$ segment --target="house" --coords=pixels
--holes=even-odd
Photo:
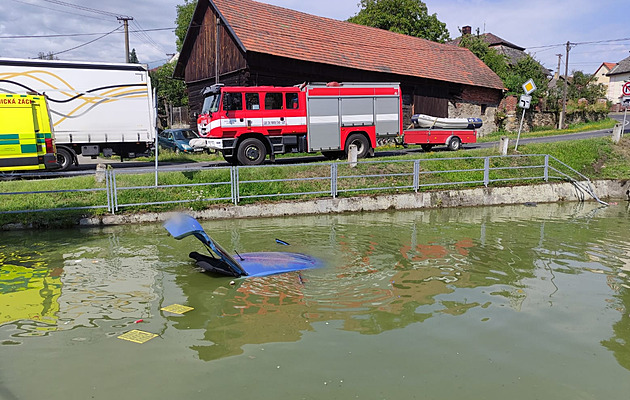
[[[383,30],[317,16],[250,0],[200,0],[194,12],[173,76],[182,79],[187,85],[191,112],[199,111],[201,106],[201,89],[214,83],[217,73],[220,82],[229,85],[295,85],[304,82],[400,82],[403,94],[403,107],[408,118],[413,113],[423,113],[443,117],[461,116],[483,117],[487,130],[493,130],[495,111],[503,95],[504,86],[500,78],[468,50]]]
[[[619,62],[607,75],[610,79],[608,87],[607,96],[613,103],[613,111],[619,111],[622,94],[622,88],[625,82],[630,81],[630,57],[627,57]]]
[[[616,63],[604,62],[600,66],[593,75],[593,82],[596,84],[603,84],[606,88],[606,96],[609,101],[614,102],[617,100],[612,97],[612,93],[609,93],[609,88],[610,78],[608,74],[616,65]]]

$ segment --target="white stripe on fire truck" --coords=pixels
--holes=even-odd
[[[342,115],[342,121],[345,122],[365,122],[370,121],[370,123],[373,119],[373,114],[364,114],[362,115]]]
[[[334,115],[330,116],[310,116],[310,123],[313,124],[335,123],[339,123],[339,119],[337,115]]]
[[[376,118],[378,122],[379,121],[398,121],[399,117],[399,115],[395,113],[391,114],[377,114]]]
[[[286,119],[287,125],[306,125],[306,117],[287,117]]]

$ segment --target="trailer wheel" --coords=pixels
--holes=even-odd
[[[239,162],[243,165],[261,165],[265,160],[267,153],[265,146],[259,139],[255,138],[248,138],[243,141],[238,147],[237,152],[237,158]]]
[[[431,144],[421,144],[421,146],[422,150],[426,152],[430,151],[433,147],[433,145]]]
[[[450,141],[448,145],[449,150],[454,151],[456,151],[460,149],[461,147],[461,142],[460,138],[455,136]]]
[[[360,134],[353,134],[348,137],[346,144],[346,156],[348,153],[349,146],[353,144],[357,146],[357,158],[365,158],[370,152],[370,144],[368,140],[364,135]]]
[[[60,171],[64,171],[68,169],[74,162],[74,157],[71,151],[68,150],[64,148],[58,148],[57,151],[57,161],[60,166]]]

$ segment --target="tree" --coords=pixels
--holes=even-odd
[[[176,6],[177,14],[175,22],[176,24],[175,35],[176,33],[176,41],[177,51],[180,51],[182,47],[187,31],[192,19],[193,14],[197,4],[197,1],[193,0],[184,0],[184,4]]]
[[[595,103],[598,99],[605,98],[606,93],[606,89],[603,84],[598,84],[593,81],[594,76],[591,74],[586,74],[581,71],[573,71],[572,80],[569,81],[568,92],[567,94],[569,99],[576,100],[584,98],[591,104]]]
[[[163,115],[166,113],[164,103],[166,102],[175,107],[184,106],[188,105],[188,97],[186,91],[185,83],[181,80],[177,80],[172,77],[176,62],[175,61],[165,64],[150,72],[150,76],[153,87],[156,89],[158,100],[158,114]]]
[[[53,52],[51,51],[47,52],[49,53],[40,52],[38,53],[38,57],[36,58],[43,60],[58,60],[59,58],[55,56]]]
[[[419,0],[361,0],[359,4],[362,8],[356,15],[348,19],[349,22],[374,27],[399,33],[422,38],[437,42],[443,43],[449,39],[449,33],[444,22],[439,21],[436,14],[429,15],[427,7],[425,3]]]
[[[129,58],[129,63],[139,63],[139,61],[136,52],[135,48],[134,47],[130,53]]]

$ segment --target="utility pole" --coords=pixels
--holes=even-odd
[[[562,109],[559,121],[558,129],[562,129],[564,125],[566,116],[566,100],[567,96],[568,78],[568,74],[569,54],[571,47],[571,42],[567,40],[566,47],[565,69],[564,80],[563,97],[562,104]]]
[[[116,20],[123,21],[124,25],[125,37],[125,62],[128,63],[130,62],[129,43],[129,37],[128,22],[129,20],[133,20],[133,17],[127,16],[118,16]]]
[[[556,70],[556,74],[559,79],[560,74],[561,62],[562,54],[556,54],[556,55],[558,58],[558,65]]]
[[[220,36],[220,29],[221,21],[219,17],[217,17],[216,20],[215,46],[215,84],[219,84],[219,54],[220,48],[219,44]]]

